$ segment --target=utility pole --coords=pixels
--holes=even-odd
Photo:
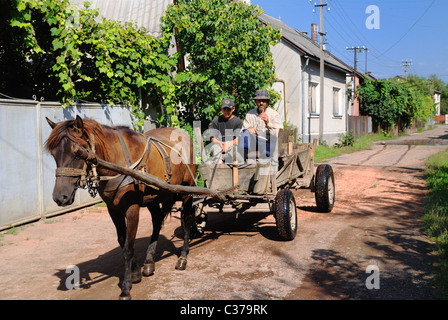
[[[431,100],[435,99],[434,98],[432,86],[433,82],[432,80],[429,80],[430,88],[429,87],[430,91]],[[431,121],[431,127],[434,127],[433,109],[433,107],[431,107],[431,108],[431,118],[430,123]]]
[[[403,61],[402,59],[402,66],[405,71],[405,77],[406,81],[407,79],[408,68],[412,66],[412,60],[407,60]]]
[[[368,68],[367,59],[368,48],[364,48],[365,52],[365,73],[367,76],[368,72]]]
[[[357,55],[358,51],[360,54],[364,49],[366,53],[366,63],[365,72],[367,75],[367,53],[368,47],[367,49],[364,45],[363,47],[346,47],[346,50],[353,50],[354,54],[354,68],[353,77],[352,82],[353,80],[352,87],[352,111],[353,113],[355,97],[356,83],[357,62]]]
[[[324,28],[324,23],[323,8],[327,5],[327,1],[324,5],[323,0],[321,0],[319,5],[315,3],[315,7],[319,7],[320,11],[320,33],[319,31],[320,37],[320,101],[319,132],[319,143],[321,144],[323,141],[324,115],[324,85],[325,65],[324,42],[324,35],[325,37]]]
[[[357,69],[357,52],[361,53],[364,49],[365,53],[365,73],[366,75],[368,71],[367,64],[367,59],[368,47],[367,49],[364,45],[363,47],[346,47],[347,50],[353,50],[354,52],[354,64],[355,72]]]

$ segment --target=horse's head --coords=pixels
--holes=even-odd
[[[73,150],[73,145],[78,144],[84,147],[89,147],[88,136],[85,131],[83,121],[78,115],[75,120],[71,120],[58,123],[53,122],[47,118],[46,119],[49,124],[53,129],[46,143],[46,148],[52,155],[56,162],[56,180],[53,192],[53,200],[60,206],[67,206],[72,204],[74,200],[77,187],[82,187],[85,182],[86,170],[86,165],[85,161],[76,156]]]

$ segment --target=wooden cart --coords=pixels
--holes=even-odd
[[[279,166],[276,175],[269,175],[270,161],[256,159],[243,164],[233,164],[215,163],[207,161],[199,165],[199,170],[206,188],[213,190],[228,190],[234,188],[232,192],[226,194],[226,201],[222,202],[208,197],[196,197],[193,203],[195,207],[197,232],[203,233],[207,219],[207,214],[211,212],[228,212],[245,213],[251,211],[262,211],[262,206],[274,215],[279,236],[284,240],[294,240],[297,230],[297,212],[295,199],[291,189],[307,188],[314,192],[318,210],[322,212],[330,212],[333,207],[335,196],[335,190],[333,170],[330,165],[322,164],[314,171],[314,156],[317,143],[317,139],[312,143],[297,143],[289,142],[279,143]]]
[[[289,142],[279,143],[279,166],[276,175],[270,175],[270,160],[255,159],[244,164],[232,164],[216,163],[207,161],[199,165],[200,174],[205,183],[205,187],[175,185],[171,185],[157,178],[142,172],[110,163],[98,158],[91,152],[77,145],[74,151],[79,157],[87,161],[104,167],[122,174],[128,175],[140,181],[158,189],[179,194],[189,194],[193,196],[193,205],[195,209],[195,232],[204,233],[208,213],[213,211],[218,212],[232,211],[238,213],[245,213],[249,211],[261,211],[260,205],[264,204],[270,212],[274,215],[279,236],[285,240],[294,240],[297,230],[297,212],[295,199],[291,189],[307,188],[314,192],[318,210],[322,212],[330,212],[333,207],[335,196],[335,188],[333,171],[330,165],[326,164],[319,165],[314,173],[314,155],[317,144],[317,139],[313,143],[300,144]],[[199,145],[202,145],[202,138]]]

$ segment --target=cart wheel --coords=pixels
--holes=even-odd
[[[327,164],[323,164],[318,166],[315,177],[315,198],[318,210],[321,212],[331,212],[334,204],[335,198],[335,191],[334,176],[333,171],[331,166]]]
[[[275,200],[275,209],[274,214],[276,221],[277,228],[279,235],[283,240],[290,241],[294,239],[297,231],[297,212],[295,200],[294,196],[291,190],[282,190],[277,193]]]

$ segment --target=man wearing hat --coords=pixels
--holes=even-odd
[[[238,139],[242,125],[242,121],[233,114],[235,108],[233,100],[229,98],[223,98],[221,105],[222,114],[219,116],[214,118],[211,125],[210,134],[210,141],[212,142],[212,146],[210,150],[212,156],[222,155],[222,159],[227,163],[232,163],[234,159],[238,162],[242,162],[242,157],[237,151]]]
[[[256,144],[260,159],[261,158],[270,158],[271,162],[271,174],[275,174],[278,169],[278,149],[276,144],[279,131],[283,126],[278,113],[274,109],[266,107],[269,105],[270,97],[268,91],[263,89],[260,89],[255,92],[254,100],[257,108],[250,110],[246,115],[242,128],[240,147],[246,149],[245,153],[255,150],[255,146]]]

